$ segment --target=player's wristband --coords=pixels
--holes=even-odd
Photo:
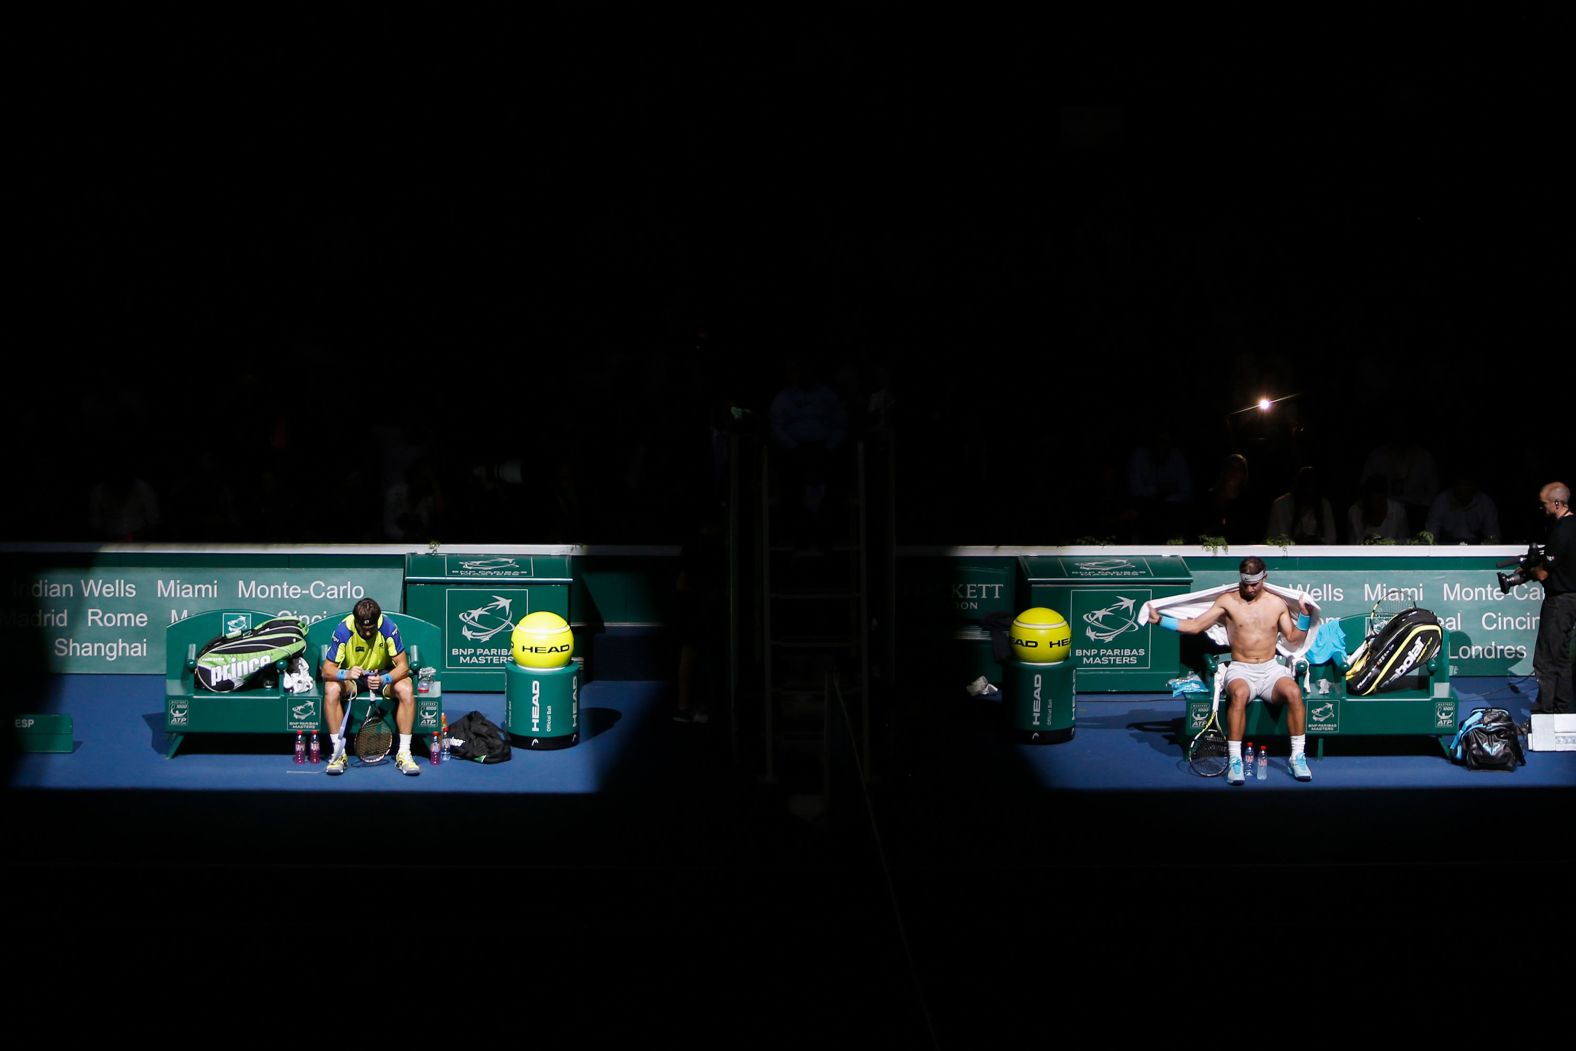
[[[1311,618],[1309,614],[1304,613],[1299,616],[1297,623],[1298,630],[1306,631],[1311,625]]]
[[[340,681],[344,681],[346,678],[346,670],[341,668],[337,672],[337,679]]]
[[[1175,631],[1179,631],[1179,622],[1173,617],[1166,615],[1162,615],[1160,622],[1160,626],[1168,630]]]

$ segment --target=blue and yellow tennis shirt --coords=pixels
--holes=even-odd
[[[329,645],[327,659],[341,668],[360,667],[368,671],[379,671],[393,668],[394,657],[403,652],[403,643],[395,623],[380,613],[377,629],[370,641],[363,639],[354,628],[355,617],[353,612],[336,627]]]

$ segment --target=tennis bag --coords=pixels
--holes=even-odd
[[[507,761],[511,758],[512,749],[508,736],[499,726],[488,719],[479,711],[471,711],[449,727],[449,736],[446,745],[453,756],[485,764],[495,764]]]
[[[1526,761],[1519,739],[1519,732],[1509,712],[1502,708],[1476,708],[1460,724],[1458,733],[1447,750],[1455,762],[1462,763],[1470,769],[1484,769],[1514,771],[1518,765],[1525,765]]]
[[[1434,614],[1426,609],[1412,607],[1401,612],[1363,642],[1351,656],[1346,675],[1347,696],[1367,696],[1395,688],[1406,676],[1414,674],[1441,650],[1443,639],[1443,630]]]
[[[200,688],[216,692],[230,692],[262,685],[276,674],[276,664],[303,654],[306,648],[304,623],[298,618],[275,618],[235,635],[217,637],[200,648],[194,670],[195,681]]]

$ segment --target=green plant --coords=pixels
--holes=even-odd
[[[1283,554],[1288,553],[1290,547],[1295,546],[1295,542],[1290,536],[1284,535],[1267,537],[1265,541],[1265,545],[1279,547]]]
[[[1410,545],[1432,546],[1436,543],[1434,535],[1426,530],[1422,530],[1413,535],[1411,539],[1406,542]]]
[[[1214,555],[1225,553],[1228,549],[1226,538],[1219,536],[1201,535],[1198,539],[1200,544],[1209,554]]]
[[[1174,537],[1165,541],[1166,546],[1182,546],[1186,543],[1185,538],[1181,537]]]

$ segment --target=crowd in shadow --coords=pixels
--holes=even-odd
[[[1147,545],[1522,544],[1542,538],[1542,515],[1531,494],[1562,471],[1556,427],[1468,427],[1469,397],[1438,374],[1418,380],[1415,399],[1398,407],[1354,400],[1347,384],[1307,385],[1300,394],[1260,406],[1252,391],[1288,389],[1280,364],[1239,358],[1243,380],[1216,384],[1208,373],[1179,380],[1179,391],[1111,389],[1124,375],[1100,354],[1060,360],[1067,373],[1054,383],[1018,382],[988,358],[952,355],[953,370],[918,364],[904,338],[867,327],[806,325],[693,332],[648,346],[599,347],[552,380],[413,383],[400,397],[328,402],[316,398],[190,399],[176,410],[154,384],[95,388],[79,397],[74,428],[61,427],[44,409],[21,407],[20,429],[55,433],[57,456],[19,459],[13,499],[0,512],[0,539],[13,542],[378,543],[417,549],[433,544],[680,544],[730,499],[730,484],[751,488],[760,450],[769,450],[774,504],[793,543],[813,549],[829,542],[828,512],[856,483],[851,457],[862,440],[881,434],[883,459],[868,470],[891,472],[896,540],[899,545]],[[235,390],[269,390],[264,378],[241,376]],[[1162,372],[1151,358],[1128,373]],[[318,345],[302,350],[307,358],[334,353]]]
[[[317,401],[281,399],[244,407],[194,403],[171,415],[158,394],[132,385],[83,397],[79,417],[93,422],[78,433],[69,478],[48,460],[26,460],[16,484],[22,494],[0,518],[0,539],[16,542],[399,544],[678,544],[728,500],[731,465],[749,473],[759,448],[770,448],[777,490],[791,491],[799,528],[814,530],[829,488],[847,480],[843,458],[865,432],[887,427],[889,394],[881,366],[837,354],[835,348],[791,346],[785,337],[766,336],[752,355],[713,350],[702,333],[687,345],[609,354],[593,368],[576,369],[573,383],[359,401],[328,412]]]

